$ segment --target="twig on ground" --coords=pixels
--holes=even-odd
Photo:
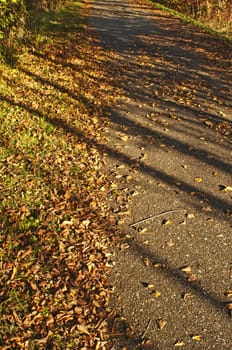
[[[152,320],[150,318],[149,321],[148,321],[144,331],[142,335],[141,336],[142,341],[143,340],[151,324]]]
[[[153,215],[150,216],[146,218],[140,220],[131,224],[128,225],[131,227],[136,226],[138,224],[143,223],[151,219],[159,217],[166,214],[175,212],[179,211],[183,211],[187,212],[187,210],[185,209],[178,208],[180,209],[175,209],[169,210]]]

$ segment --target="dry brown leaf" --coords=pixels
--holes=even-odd
[[[197,280],[197,276],[195,274],[191,274],[188,278],[188,282],[190,282],[191,283],[196,281]]]
[[[151,265],[151,260],[148,258],[144,258],[143,260],[144,264],[146,267],[150,267]]]
[[[81,324],[80,323],[77,327],[80,333],[83,333],[89,335],[90,334],[87,326]]]
[[[160,319],[156,320],[159,330],[160,329],[161,330],[166,326],[167,322],[167,321],[163,319]]]
[[[207,207],[203,207],[202,210],[203,211],[207,212],[211,212],[212,210],[212,208],[208,206]]]
[[[214,123],[211,121],[207,120],[206,122],[205,120],[205,124],[211,128],[215,127],[214,126]]]
[[[186,301],[193,298],[195,296],[193,294],[189,293],[184,293],[183,292],[182,297],[184,300],[185,301]]]
[[[152,341],[149,339],[146,339],[142,340],[141,344],[144,349],[149,348],[152,346]]]

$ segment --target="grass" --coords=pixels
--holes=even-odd
[[[66,39],[71,38],[73,33],[80,30],[83,23],[82,16],[77,17],[77,13],[80,13],[80,2],[70,2],[69,5],[61,8],[58,13],[54,12],[41,11],[36,13],[32,26],[34,28],[34,32],[31,38],[35,45],[40,45],[45,43],[52,44],[53,40],[59,37],[60,33],[62,33],[62,35],[66,34]]]
[[[2,62],[0,66],[1,76],[0,91],[0,251],[1,290],[0,295],[0,347],[7,349],[19,348],[38,349],[52,348],[61,349],[94,348],[105,349],[106,326],[98,328],[99,319],[107,318],[106,262],[110,259],[106,253],[109,239],[107,215],[103,198],[105,194],[98,189],[104,185],[107,189],[105,176],[99,177],[101,159],[92,141],[98,136],[102,127],[98,120],[96,88],[90,76],[97,74],[97,66],[83,60],[83,57],[92,57],[92,46],[86,39],[82,29],[83,20],[82,10],[79,2],[72,2],[57,13],[41,13],[36,19],[30,41],[24,42],[14,67]]]
[[[232,40],[231,36],[221,33],[221,32],[211,28],[211,27],[186,15],[182,13],[170,8],[155,1],[151,0],[150,1],[153,5],[159,9],[163,10],[189,24],[199,28],[209,34],[218,37],[219,39],[224,41],[224,43],[231,46],[232,44]]]

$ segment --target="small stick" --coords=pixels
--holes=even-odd
[[[149,320],[142,335],[141,336],[142,341],[143,340],[151,324],[152,320],[150,318]]]
[[[186,209],[182,209],[178,208],[180,209],[175,209],[169,210],[153,215],[152,215],[148,217],[138,221],[128,225],[131,227],[132,227],[138,224],[143,223],[151,219],[159,217],[166,214],[175,212],[180,211],[186,211],[184,212],[188,211]]]

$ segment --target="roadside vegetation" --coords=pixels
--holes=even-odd
[[[102,160],[100,152],[104,153],[104,145],[100,151],[101,130],[104,126],[101,102],[104,93],[104,102],[112,93],[106,84],[106,77],[102,77],[103,71],[98,67],[106,66],[105,57],[84,28],[84,15],[81,3],[74,1],[67,2],[64,6],[62,1],[48,1],[0,0],[0,180],[0,348],[4,350],[19,349],[35,350],[40,349],[73,349],[88,350],[109,349],[109,320],[115,316],[108,307],[109,289],[107,283],[107,275],[112,263],[109,248],[112,243],[114,218],[111,218],[105,198],[111,193],[117,196],[116,184],[111,185],[101,172]]]
[[[108,292],[106,275],[110,264],[109,244],[111,228],[104,199],[108,186],[105,177],[99,173],[101,158],[94,144],[101,130],[98,118],[100,103],[94,90],[96,83],[93,77],[100,72],[95,72],[91,63],[94,56],[91,47],[91,40],[83,29],[82,10],[79,2],[71,2],[57,12],[43,11],[38,15],[29,39],[23,42],[15,57],[17,64],[13,67],[2,61],[0,65],[0,262],[0,349],[107,349],[107,320],[110,316],[107,309]]]
[[[19,39],[25,39],[30,33],[33,26],[34,26],[35,18],[39,17],[47,12],[52,11],[58,10],[65,2],[65,0],[0,0],[0,55],[4,58],[11,58],[16,50],[16,47],[20,47],[20,43]]]
[[[196,21],[201,22],[202,25],[208,26],[212,29],[217,31],[227,36],[232,36],[232,8],[230,0],[186,0],[160,0],[155,2],[183,14]]]

